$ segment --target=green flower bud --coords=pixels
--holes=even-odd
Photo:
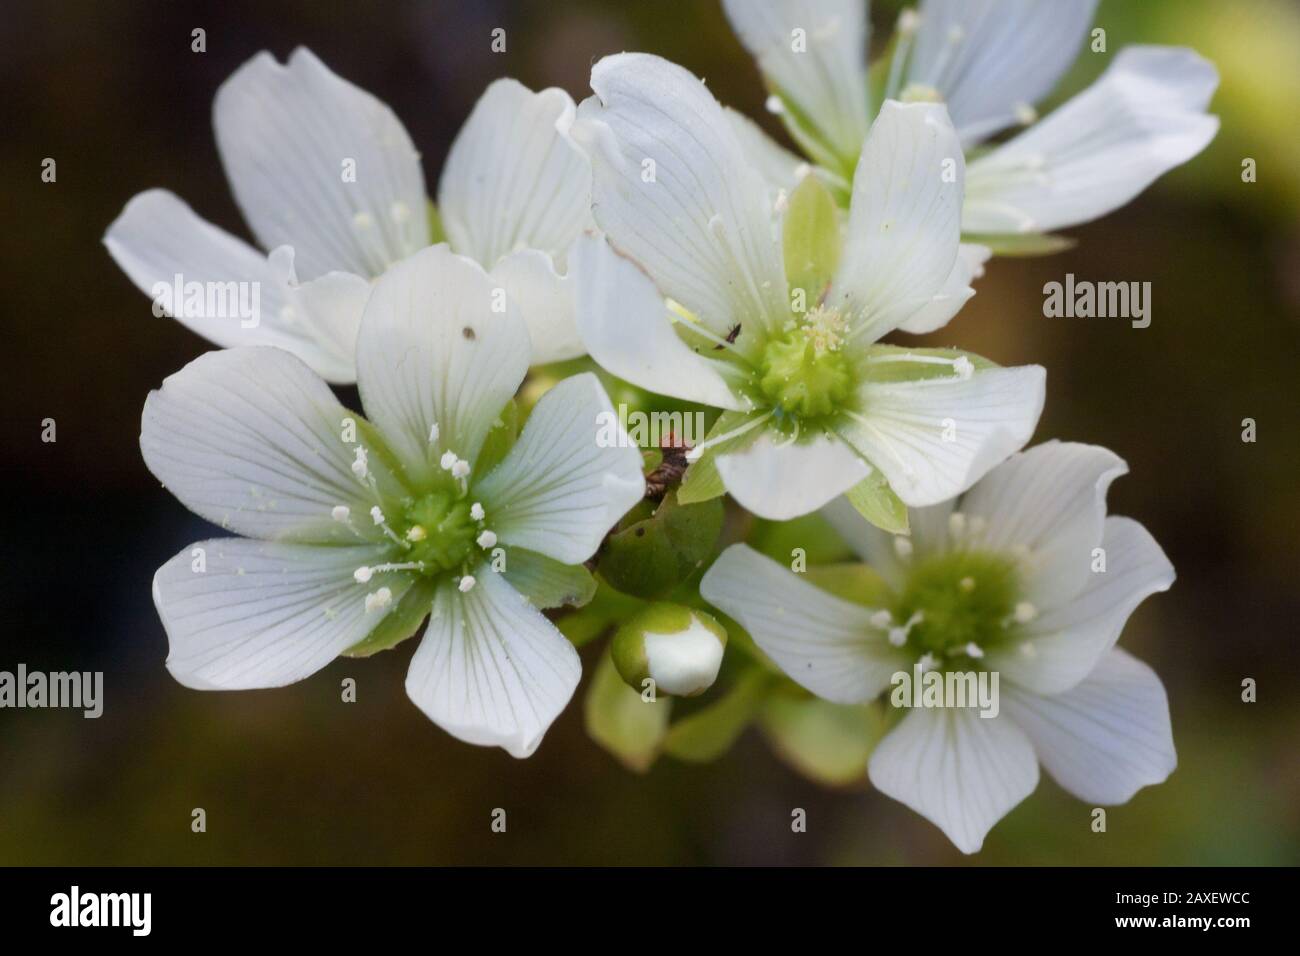
[[[695,696],[708,689],[716,680],[727,640],[726,631],[711,615],[699,610],[663,602],[653,604],[633,617],[618,630],[613,640],[612,655],[616,667],[625,682],[640,692],[647,677],[654,680],[656,692],[678,696]]]

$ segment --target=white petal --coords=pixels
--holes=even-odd
[[[1057,694],[1069,690],[1085,678],[1118,639],[1131,613],[1148,595],[1169,589],[1175,578],[1174,569],[1156,541],[1142,525],[1131,519],[1113,516],[1106,518],[1101,546],[1105,550],[1106,572],[1092,573],[1083,590],[1064,606],[1046,611],[1025,627],[1027,647],[988,652],[986,666],[1001,671],[1005,679],[1041,694]]]
[[[968,379],[951,378],[889,383],[866,383],[860,390],[863,412],[836,428],[844,439],[884,473],[896,495],[910,507],[933,506],[961,493],[1030,439],[1041,413],[1045,395],[1045,371],[1040,365],[976,370]]]
[[[1215,66],[1188,49],[1159,47],[1130,47],[1120,52],[1099,80],[1028,130],[970,164],[962,226],[969,234],[1049,231],[1093,220],[1129,202],[1162,174],[1194,157],[1214,138],[1219,120],[1203,111],[1217,80]]]
[[[545,252],[562,268],[567,250],[590,220],[590,165],[585,155],[566,135],[576,113],[572,99],[563,90],[551,88],[535,93],[511,78],[494,80],[480,98],[451,146],[438,188],[439,211],[452,249],[471,257],[490,270],[502,258],[523,248]]]
[[[914,317],[942,290],[956,263],[961,229],[960,218],[965,158],[943,106],[926,103],[903,104],[887,100],[874,123],[858,160],[843,256],[827,300],[850,310],[858,342],[868,344]]]
[[[723,0],[724,11],[743,45],[756,58],[763,73],[810,121],[818,134],[840,157],[855,157],[866,133],[868,116],[866,58],[868,27],[866,4],[860,0]]]
[[[135,196],[108,229],[103,240],[113,258],[137,287],[192,331],[221,346],[270,345],[290,351],[331,382],[354,382],[353,346],[368,285],[362,278],[338,272],[301,286],[295,280],[292,249],[280,248],[269,257],[199,217],[189,206],[169,191],[154,189]],[[185,284],[201,283],[205,301],[195,309],[176,306],[175,285],[181,282],[182,304],[186,302]],[[208,292],[221,294],[211,302],[217,309],[208,314]]]
[[[579,680],[582,665],[572,644],[540,613],[486,564],[476,576],[478,584],[462,595],[448,582],[439,587],[425,634],[412,660],[405,685],[409,697],[429,718],[453,736],[475,745],[500,746],[518,759],[533,754],[543,735],[570,699]]]
[[[656,393],[732,410],[745,410],[750,404],[732,392],[720,372],[726,368],[724,363],[691,349],[677,334],[661,293],[636,264],[620,255],[599,235],[581,236],[575,248],[572,275],[576,286],[578,326],[585,348],[599,364],[613,374]]]
[[[717,456],[717,469],[728,492],[748,511],[771,520],[788,520],[814,511],[851,488],[871,473],[871,468],[848,444],[824,432],[808,441],[792,442],[769,430],[763,430],[757,439],[738,451]]]
[[[419,156],[401,123],[384,103],[333,73],[310,51],[299,47],[284,66],[264,51],[245,63],[219,88],[214,105],[214,123],[218,145],[232,190],[248,224],[266,249],[288,244],[297,250],[299,271],[308,279],[338,269],[370,277],[429,242],[426,200]]]
[[[448,450],[473,464],[489,429],[522,382],[529,363],[529,337],[513,301],[473,261],[451,252],[444,243],[422,250],[388,271],[375,285],[364,314],[357,347],[358,382],[365,408],[417,484],[436,474],[442,454]],[[433,426],[439,427],[437,441],[428,440]]]
[[[985,518],[984,530],[978,537],[978,547],[1005,552],[1022,545],[1031,552],[1025,561],[1024,599],[1041,609],[1059,607],[1083,589],[1091,576],[1092,550],[1101,544],[1106,513],[1106,494],[1111,481],[1128,472],[1125,461],[1101,446],[1051,441],[1013,456],[993,470],[963,497],[960,507],[965,514]]]
[[[206,353],[166,379],[161,389],[150,393],[143,411],[140,445],[148,469],[189,509],[223,528],[252,537],[322,543],[356,542],[357,534],[331,517],[334,508],[344,504],[355,515],[365,515],[375,500],[352,473],[353,447],[343,441],[347,422],[359,418],[337,402],[327,385],[291,354],[274,348],[250,347]],[[371,470],[383,484],[393,481],[375,455],[370,457]],[[378,540],[374,529],[359,521],[358,532]]]
[[[939,827],[961,852],[969,854],[979,851],[989,830],[1036,788],[1039,776],[1034,750],[1024,733],[1004,717],[982,718],[976,708],[951,708],[915,709],[884,737],[873,753],[868,766],[870,780],[879,791],[911,808]]]
[[[597,377],[590,372],[564,379],[543,396],[527,420],[522,435],[501,463],[474,487],[486,510],[488,523],[501,542],[536,551],[568,564],[577,564],[592,556],[607,532],[644,494],[641,453],[624,436],[619,443],[605,442],[603,432],[618,431],[618,417]]]
[[[741,147],[742,152],[753,166],[757,168],[768,186],[769,199],[774,201],[781,190],[792,191],[810,170],[809,164],[801,157],[783,147],[769,136],[762,127],[742,113],[729,107],[724,107],[724,112]]]
[[[837,598],[801,579],[794,572],[740,543],[723,552],[700,581],[700,593],[705,599],[741,624],[758,645],[795,681],[820,697],[839,703],[857,703],[870,700],[888,686],[893,673],[908,669],[908,658],[888,643],[883,634],[869,623],[873,610]]]
[[[1019,107],[1036,104],[1050,92],[1077,57],[1097,6],[1097,0],[927,0],[921,6],[921,22],[908,72],[908,82],[935,88],[943,97],[965,144],[977,142],[1016,122]]]
[[[945,326],[974,294],[972,282],[984,274],[984,265],[992,254],[989,248],[976,244],[961,243],[951,271],[939,292],[929,303],[898,327],[903,331],[914,334],[929,333]]]
[[[1042,696],[1011,686],[1003,687],[1002,711],[1027,733],[1043,766],[1062,787],[1088,803],[1109,805],[1126,803],[1140,788],[1165,781],[1177,765],[1166,692],[1158,676],[1148,666],[1119,649],[1112,649],[1102,657],[1094,671],[1078,685],[1060,695]]]
[[[549,255],[536,249],[523,249],[503,257],[489,272],[491,280],[504,289],[510,301],[516,304],[527,328],[532,347],[531,364],[538,365],[574,358],[585,354],[575,321],[575,281],[572,270],[561,276]]]
[[[700,80],[677,65],[647,54],[622,54],[605,57],[593,68],[591,83],[596,96],[583,101],[573,133],[593,159],[593,215],[616,248],[642,265],[665,295],[677,300],[721,335],[737,321],[767,323],[770,317],[789,315],[784,274],[775,224],[762,175],[748,160],[721,107]]]
[[[382,621],[382,614],[365,610],[365,595],[383,584],[391,589],[395,605],[410,584],[409,578],[391,573],[362,586],[352,578],[356,568],[381,562],[388,549],[383,546],[325,547],[228,538],[198,542],[175,556],[158,570],[153,581],[153,598],[169,639],[168,670],[184,686],[205,690],[279,687],[310,676],[368,635]],[[195,570],[201,557],[203,570]]]
[[[844,496],[827,504],[820,512],[845,542],[864,562],[868,564],[897,592],[905,585],[907,566],[898,556],[895,540],[897,536],[868,522]],[[928,507],[908,509],[909,540],[916,560],[942,551],[945,545],[948,520],[954,500]]]

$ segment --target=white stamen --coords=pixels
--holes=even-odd
[[[912,543],[908,538],[901,535],[896,535],[893,542],[896,555],[901,559],[906,560],[913,554],[913,547]]]
[[[974,642],[969,642],[963,649],[964,653],[968,656],[974,659],[984,658],[984,651]]]
[[[974,372],[974,366],[970,359],[965,356],[960,356],[953,361],[953,367],[959,379],[963,380],[967,380],[971,378]]]
[[[390,589],[386,587],[381,587],[378,590],[367,595],[365,599],[365,611],[369,612],[386,607],[392,602],[392,593]]]
[[[357,567],[353,575],[355,581],[362,584],[367,583],[371,578],[373,574],[373,569],[367,566]]]
[[[784,107],[779,97],[774,94],[767,96],[765,103],[765,107],[767,111],[775,115],[779,115],[784,111]]]
[[[432,444],[438,441],[440,433],[439,427],[436,422],[431,425],[428,441]]]
[[[464,478],[468,476],[470,472],[470,466],[468,462],[462,459],[458,459],[451,468],[451,474],[456,478]]]
[[[384,524],[386,520],[385,516],[381,508],[376,505],[371,508],[369,513],[374,525],[378,526]]]
[[[465,593],[469,592],[476,585],[476,579],[471,575],[465,575],[460,580],[458,584],[458,588],[460,592]]]
[[[873,613],[870,619],[870,623],[875,627],[879,629],[885,629],[890,627],[892,623],[892,616],[888,610],[880,610]]]
[[[912,628],[923,620],[923,614],[922,610],[916,610],[901,627],[890,627],[888,635],[889,644],[899,648],[905,644]]]
[[[1038,114],[1035,108],[1030,104],[1026,102],[1022,102],[1015,105],[1013,111],[1018,122],[1022,125],[1027,126],[1033,124],[1038,118]]]
[[[779,215],[785,213],[789,206],[789,200],[787,192],[783,187],[778,192],[774,202],[774,212]]]
[[[481,503],[477,502],[474,502],[471,507],[471,518],[476,521],[482,521],[485,517],[485,511]]]
[[[899,34],[908,35],[914,34],[920,26],[921,18],[915,9],[907,8],[902,11],[899,16],[896,28]]]
[[[349,521],[350,517],[350,507],[343,505],[338,505],[333,508],[331,512],[332,519],[341,523],[345,523]]]
[[[451,471],[459,459],[455,452],[448,450],[442,455],[440,461],[440,465],[443,470]]]
[[[423,541],[427,538],[427,534],[426,530],[423,526],[416,524],[409,528],[405,536],[408,541],[415,542]]]
[[[936,666],[938,662],[936,657],[932,653],[928,652],[919,659],[918,664],[922,673],[932,669]]]
[[[476,540],[479,546],[484,549],[489,549],[495,546],[498,540],[497,536],[492,530],[484,530]]]
[[[363,480],[368,476],[368,459],[367,452],[364,446],[357,446],[355,450],[355,458],[350,467],[356,477]]]
[[[1014,612],[1014,618],[1016,622],[1023,624],[1032,621],[1037,615],[1037,610],[1034,605],[1028,602],[1021,602],[1016,605]]]

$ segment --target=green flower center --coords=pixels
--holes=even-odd
[[[854,382],[853,369],[844,351],[847,324],[837,311],[818,307],[801,319],[793,321],[766,343],[758,366],[759,386],[763,396],[781,411],[798,419],[813,419],[831,414],[852,395]]]
[[[978,660],[989,649],[1003,646],[1015,640],[1018,627],[1018,611],[1022,617],[1028,605],[1018,604],[1019,582],[1015,563],[999,555],[974,551],[957,551],[919,559],[912,564],[904,587],[891,611],[894,621],[906,627],[906,647],[919,657],[929,654],[942,667],[945,659],[958,658],[961,669],[970,669],[972,660]]]
[[[475,548],[475,538],[479,534],[478,523],[472,518],[470,501],[448,492],[434,491],[415,499],[407,504],[393,529],[411,547],[400,560],[422,564],[422,573],[429,576],[461,567]]]

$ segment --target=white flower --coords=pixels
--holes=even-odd
[[[594,375],[570,377],[542,397],[509,452],[494,425],[527,373],[530,343],[518,311],[491,312],[492,280],[475,264],[435,245],[394,266],[377,282],[365,310],[357,343],[358,383],[369,421],[339,405],[327,385],[295,357],[277,348],[245,347],[205,354],[168,379],[145,405],[140,445],[149,468],[189,509],[241,537],[201,541],[166,563],[155,575],[153,596],[169,638],[168,668],[180,683],[203,690],[273,687],[304,679],[341,654],[379,651],[411,635],[431,611],[428,629],[412,660],[406,687],[413,702],[446,731],[471,743],[501,746],[516,757],[530,754],[576,687],[581,664],[573,647],[540,612],[545,591],[570,590],[609,527],[644,494],[640,455],[634,448],[597,445],[598,421],[612,406]],[[487,521],[505,554],[504,568],[475,543]],[[466,479],[456,479],[438,465],[445,451],[476,465]],[[347,424],[369,453],[365,475],[354,474]]]
[[[962,852],[976,852],[991,826],[1036,788],[1039,762],[1063,787],[1091,804],[1124,804],[1139,788],[1164,781],[1176,765],[1166,696],[1159,678],[1145,665],[1114,646],[1130,614],[1147,595],[1169,588],[1175,572],[1154,538],[1135,520],[1106,515],[1105,490],[1127,466],[1111,452],[1096,446],[1051,442],[1014,455],[958,500],[913,512],[913,552],[901,558],[887,535],[838,502],[825,512],[852,546],[888,584],[889,606],[873,610],[832,596],[741,544],[726,550],[703,579],[700,593],[746,628],[760,647],[794,680],[821,697],[841,704],[872,700],[890,685],[892,677],[921,663],[955,672],[986,671],[1000,676],[1000,713],[982,718],[976,708],[913,709],[887,734],[870,759],[869,774],[874,786],[936,823]],[[904,631],[902,642],[890,641],[890,627]]]
[[[110,254],[136,285],[148,294],[181,281],[257,290],[258,314],[252,318],[202,304],[169,310],[182,323],[219,346],[274,345],[292,352],[330,382],[355,382],[354,342],[373,278],[435,239],[419,154],[398,118],[379,100],[333,73],[310,51],[299,48],[284,66],[263,51],[235,72],[218,90],[212,112],[218,147],[235,198],[263,252],[205,221],[173,193],[155,188],[133,198],[103,237]],[[441,224],[451,248],[488,268],[496,287],[520,310],[534,343],[533,362],[540,363],[582,354],[572,320],[572,295],[566,271],[568,247],[589,222],[590,170],[583,153],[565,137],[575,109],[568,95],[554,88],[534,94],[510,79],[489,85],[453,145],[439,185]]]
[[[1217,133],[1218,119],[1205,113],[1219,78],[1213,65],[1187,48],[1132,46],[1118,52],[1098,81],[1039,122],[1034,107],[1053,90],[1085,43],[1098,0],[922,0],[918,14],[905,10],[888,70],[884,97],[945,103],[966,150],[979,145],[1011,126],[1026,125],[1030,128],[970,160],[961,225],[967,235],[1001,235],[1045,232],[1093,220],[1127,203],[1162,174],[1197,155]],[[757,59],[769,86],[783,105],[781,116],[792,136],[831,180],[847,190],[872,105],[867,99],[865,0],[723,0],[724,8],[742,43]],[[766,166],[779,186],[793,181],[798,160],[771,142],[762,148]],[[795,30],[806,38],[799,50]]]
[[[722,483],[741,505],[764,518],[785,519],[809,512],[879,472],[901,501],[914,507],[935,504],[961,492],[1030,438],[1043,404],[1044,372],[1037,366],[1003,369],[942,350],[903,350],[875,344],[880,337],[942,301],[957,258],[962,180],[962,152],[941,105],[888,103],[863,148],[838,268],[806,290],[786,275],[791,243],[783,244],[764,183],[714,98],[696,77],[667,61],[641,53],[603,58],[592,71],[593,97],[581,103],[573,134],[592,155],[594,215],[610,242],[586,235],[577,248],[578,326],[589,353],[611,373],[656,392],[729,410],[707,442],[694,449],[692,470],[715,462]]]
[[[727,640],[726,630],[710,615],[700,610],[661,602],[652,605],[621,626],[613,638],[612,655],[620,674],[633,689],[641,691],[646,678],[653,680],[657,692],[683,697],[701,694],[715,683],[721,665]]]

